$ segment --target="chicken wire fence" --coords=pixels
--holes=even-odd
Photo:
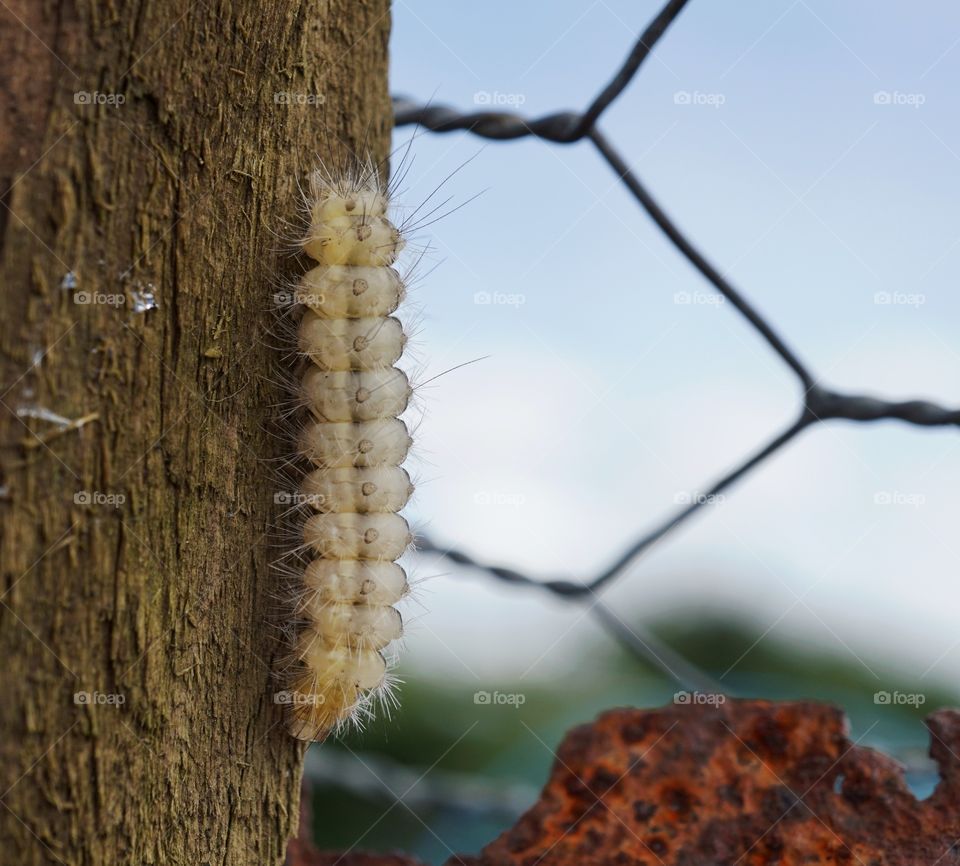
[[[585,583],[556,579],[541,580],[518,570],[481,561],[455,547],[439,544],[426,535],[417,537],[420,550],[482,572],[492,578],[516,586],[526,586],[586,606],[606,631],[636,656],[661,671],[683,689],[721,693],[725,689],[667,645],[635,624],[626,625],[602,600],[598,592],[619,579],[631,564],[711,501],[754,470],[808,428],[841,419],[861,424],[890,418],[925,427],[960,425],[960,409],[950,409],[926,400],[893,401],[856,393],[845,393],[826,387],[751,303],[681,231],[597,125],[606,109],[626,90],[655,46],[690,0],[669,0],[644,30],[616,74],[583,112],[564,111],[532,119],[510,112],[462,112],[443,105],[423,104],[399,96],[392,99],[396,127],[415,125],[435,134],[464,131],[485,139],[504,141],[534,136],[557,145],[568,145],[587,139],[650,218],[693,267],[709,281],[763,339],[777,358],[791,369],[803,387],[801,406],[795,421],[682,508],[668,514],[626,548],[610,565]]]

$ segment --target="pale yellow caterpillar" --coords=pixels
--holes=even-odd
[[[406,374],[394,366],[408,342],[401,322],[392,316],[405,296],[405,284],[393,266],[404,243],[396,226],[387,218],[388,194],[376,168],[367,167],[333,176],[322,169],[311,173],[306,201],[309,227],[299,246],[318,264],[299,281],[295,297],[304,309],[297,335],[298,349],[309,365],[299,384],[299,396],[309,418],[298,439],[298,454],[315,467],[301,479],[300,497],[313,513],[302,524],[302,547],[311,559],[299,577],[297,614],[301,629],[294,639],[287,694],[289,731],[300,740],[320,740],[348,721],[364,717],[375,700],[391,701],[391,683],[384,648],[402,635],[402,618],[394,606],[410,591],[404,570],[395,562],[412,541],[409,526],[398,513],[414,492],[410,478],[402,466],[412,442],[401,416],[412,393]]]

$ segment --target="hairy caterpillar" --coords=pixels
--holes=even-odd
[[[299,397],[310,418],[299,434],[297,453],[314,467],[300,482],[301,499],[312,513],[302,524],[301,548],[312,558],[299,576],[297,615],[301,626],[294,640],[288,687],[288,729],[299,740],[320,740],[347,721],[364,717],[374,700],[392,701],[392,684],[383,650],[402,635],[402,619],[395,606],[410,590],[404,569],[395,562],[413,540],[407,523],[398,513],[414,492],[410,478],[402,466],[413,440],[399,416],[406,408],[412,391],[406,375],[395,366],[408,341],[402,325],[393,315],[406,295],[404,281],[392,266],[404,245],[399,229],[387,218],[388,192],[376,167],[370,165],[335,175],[321,168],[310,175],[306,203],[309,225],[299,247],[318,264],[301,278],[294,298],[304,311],[297,332],[298,349],[308,366],[298,385]]]

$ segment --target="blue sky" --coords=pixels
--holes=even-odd
[[[422,233],[437,267],[414,289],[422,379],[474,358],[491,357],[441,377],[419,393],[423,415],[413,469],[422,481],[410,515],[438,540],[539,575],[582,578],[611,561],[628,542],[790,423],[798,407],[799,386],[761,340],[666,241],[587,144],[562,147],[534,140],[497,143],[459,134],[417,136],[401,204],[416,206],[441,180],[453,206],[483,194]],[[955,86],[960,70],[960,6],[942,1],[922,5],[814,0],[692,0],[623,97],[605,114],[600,126],[695,244],[759,307],[824,382],[839,389],[960,404],[960,207],[960,141]],[[957,491],[960,487],[958,432],[884,423],[815,428],[632,567],[607,598],[627,621],[711,604],[754,617],[757,631],[845,652],[881,679],[875,658],[919,679],[950,681],[960,671]],[[391,91],[469,110],[491,101],[532,115],[583,107],[601,89],[658,7],[648,2],[451,4],[395,2]],[[582,611],[424,559],[412,559],[415,576],[447,573],[427,584],[408,637],[409,665],[484,677],[545,675],[574,662],[581,641],[598,637]]]

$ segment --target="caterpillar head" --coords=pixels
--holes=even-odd
[[[371,216],[382,217],[386,215],[388,204],[386,191],[381,188],[377,174],[371,167],[359,173],[349,173],[336,180],[330,176],[322,169],[314,170],[309,177],[309,204],[312,222],[323,222],[343,216]]]
[[[303,243],[305,252],[317,261],[327,265],[355,265],[381,267],[388,266],[395,261],[403,245],[399,232],[386,217],[388,202],[385,191],[381,189],[376,171],[368,171],[359,176],[348,175],[336,182],[320,169],[310,174],[308,206],[310,226]]]

